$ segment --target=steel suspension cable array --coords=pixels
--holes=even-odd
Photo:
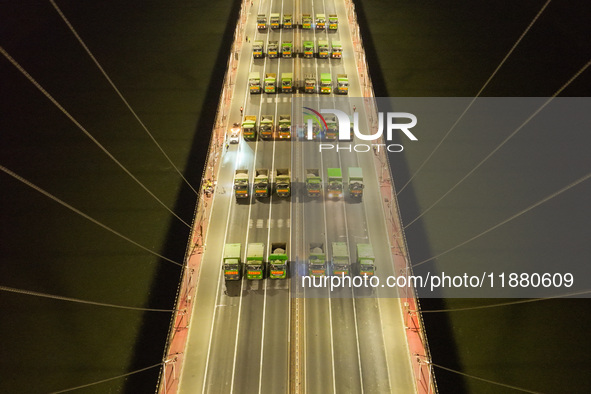
[[[397,193],[398,195],[407,187],[440,147],[445,140],[461,120],[494,77],[519,44],[552,0],[547,0],[546,2],[539,11],[505,56],[469,104],[455,122],[428,156],[404,185],[400,189]]]
[[[0,46],[0,51],[9,62],[16,68],[45,96],[91,140],[114,162],[144,190],[169,212],[185,225],[186,227],[191,228],[191,226],[187,223],[168,207],[120,162],[95,138],[63,107],[56,100],[13,58],[8,54],[4,48]]]
[[[165,362],[162,362],[137,370],[124,374],[109,378],[94,382],[87,384],[74,387],[50,393],[51,394],[56,394],[63,393],[71,391],[96,385],[125,377],[135,374],[161,366],[165,364]]]
[[[556,299],[568,299],[569,297],[573,297],[582,295],[591,294],[591,290],[585,290],[583,291],[575,292],[541,298],[526,299],[517,301],[513,301],[502,303],[483,305],[470,307],[452,308],[445,309],[427,310],[421,309],[421,313],[453,312],[486,309],[507,306],[529,303],[549,300]]]
[[[107,303],[98,302],[69,297],[55,295],[33,291],[21,289],[14,288],[0,285],[0,291],[9,292],[24,295],[34,296],[38,297],[58,300],[71,302],[91,305],[122,309],[139,311],[148,312],[165,312],[170,313],[178,311],[174,309],[167,309],[147,308],[127,306]]]
[[[434,207],[474,172],[491,157],[506,143],[514,136],[540,112],[556,97],[578,77],[582,73],[591,65],[591,61],[589,61],[578,71],[547,100],[518,127],[498,145],[483,159],[452,187],[419,215],[403,228],[406,229],[432,209]]]
[[[50,2],[60,16],[78,41],[106,79],[111,86],[141,126],[166,159],[183,180],[191,189],[195,194],[199,194],[194,187],[189,182],[173,162],[137,114],[119,90],[95,57],[69,21],[55,2],[54,0],[50,0]]]
[[[140,244],[126,236],[86,214],[55,196],[15,173],[4,166],[0,165],[0,170],[21,182],[42,194],[54,201],[67,208],[88,220],[110,232],[157,257],[182,267],[182,264],[163,256]]]
[[[542,394],[539,392],[530,390],[498,382],[483,378],[468,374],[449,368],[430,362],[428,363],[433,366],[450,372],[481,381],[492,384],[508,388],[523,392],[534,394]]]
[[[526,208],[521,211],[502,221],[482,232],[459,244],[445,251],[411,266],[415,268],[421,265],[438,258],[470,242],[505,224],[522,215],[542,204],[563,193],[575,186],[591,178],[591,173],[588,174],[580,178],[559,190]]]

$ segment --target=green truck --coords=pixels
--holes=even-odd
[[[236,199],[245,198],[249,197],[249,177],[247,169],[239,169],[235,171],[234,181],[234,185],[235,195]]]
[[[264,47],[264,42],[261,40],[255,40],[253,44],[253,58],[261,58],[263,57]]]
[[[289,115],[279,115],[279,119],[278,126],[279,132],[278,132],[280,140],[281,139],[290,139],[291,137],[291,116]]]
[[[347,74],[338,74],[337,77],[337,90],[339,94],[348,94],[348,88],[349,84]]]
[[[315,21],[316,25],[316,29],[320,30],[324,30],[326,27],[326,19],[325,14],[316,14],[316,19]]]
[[[321,93],[326,94],[330,94],[332,91],[332,85],[331,74],[329,73],[321,73],[320,83],[320,87]]]
[[[249,88],[249,92],[252,94],[257,94],[261,93],[260,74],[259,72],[250,72],[249,75],[249,82],[248,80]]]
[[[262,115],[261,118],[259,129],[259,134],[260,138],[271,138],[273,137],[274,121],[274,116],[272,115]]]
[[[315,93],[316,91],[316,77],[314,73],[306,73],[304,76],[304,87],[305,93]]]
[[[241,243],[234,243],[232,244],[226,244],[224,249],[223,262],[224,276],[225,280],[240,280],[241,278],[242,267],[241,262]]]
[[[265,168],[257,169],[255,171],[254,185],[255,197],[260,198],[265,198],[269,196],[269,170]]]
[[[244,138],[247,139],[253,139],[255,138],[256,120],[256,116],[254,115],[246,115],[242,123],[242,133]]]
[[[314,56],[314,45],[313,41],[303,41],[302,45],[303,49],[303,54],[304,58],[313,58]]]
[[[346,276],[350,274],[350,267],[351,267],[348,249],[348,245],[344,242],[332,242],[332,275],[344,275]]]
[[[291,29],[293,26],[292,18],[292,14],[284,14],[283,17],[283,28],[286,29]]]
[[[364,187],[362,169],[359,167],[348,167],[348,174],[349,180],[348,178],[349,192],[351,197],[361,198],[363,194],[363,189]]]
[[[266,73],[265,76],[264,85],[265,93],[276,93],[276,74],[274,73]]]
[[[281,76],[281,91],[285,93],[286,92],[292,92],[293,90],[293,73],[282,73]]]
[[[338,18],[336,14],[330,14],[328,18],[329,22],[329,30],[332,31],[337,31],[338,27]]]
[[[338,132],[338,128],[336,116],[332,115],[331,116],[327,116],[325,117],[326,125],[327,127],[325,131],[324,138],[327,140],[336,140]]]
[[[328,58],[329,53],[329,49],[328,42],[329,41],[320,39],[318,41],[318,57],[321,58]]]
[[[291,181],[290,172],[289,168],[283,168],[279,169],[276,169],[275,176],[275,190],[278,197],[289,197],[291,190]]]
[[[278,56],[278,41],[269,41],[267,49],[267,54],[268,58],[277,58]]]
[[[281,47],[282,53],[282,57],[285,58],[291,58],[293,54],[293,45],[292,41],[288,40],[286,40],[282,42],[282,49]]]
[[[309,249],[308,272],[308,276],[314,276],[318,277],[327,275],[326,268],[326,260],[324,248],[324,243],[309,243]]]
[[[274,279],[286,279],[288,270],[287,251],[287,244],[284,242],[277,243],[271,243],[271,253],[268,258],[269,264],[269,278]]]
[[[375,272],[375,256],[373,252],[372,245],[367,243],[361,243],[357,245],[357,252],[359,269],[359,273],[361,276],[365,275],[369,276],[373,276]]]
[[[311,29],[312,22],[312,18],[310,14],[303,14],[302,17],[302,29]]]
[[[322,179],[320,176],[320,170],[315,168],[306,169],[306,185],[307,193],[308,197],[319,197],[321,193],[322,187]]]
[[[264,279],[264,243],[249,243],[247,248],[246,267],[246,273],[247,279]]]
[[[341,168],[327,168],[328,182],[328,198],[339,197],[343,197],[343,186]]]
[[[280,28],[280,14],[278,13],[271,13],[270,15],[270,19],[269,21],[271,29],[276,29]]]
[[[264,14],[258,14],[257,19],[257,27],[259,30],[263,30],[267,29],[267,22],[266,15]]]
[[[331,47],[332,47],[331,56],[333,58],[342,58],[342,46],[341,42],[337,40],[334,40],[330,43],[332,44]]]

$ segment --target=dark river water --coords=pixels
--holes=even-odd
[[[148,249],[179,263],[183,260],[189,229],[162,206],[172,209],[184,221],[190,223],[197,198],[157,148],[94,65],[49,1],[0,1],[0,45],[87,131],[124,165],[162,202],[156,201],[113,162],[77,126],[4,57],[0,58],[0,165]],[[69,0],[56,2],[159,144],[196,189],[199,184],[239,5],[237,1],[120,1],[82,2]],[[0,178],[0,286],[127,306],[172,309],[180,268],[129,243],[2,172]],[[473,97],[544,3],[540,1],[363,1],[359,12],[376,96]],[[165,312],[141,312],[64,302],[2,291],[0,297],[0,393],[44,393],[81,385],[160,363],[171,316]],[[591,392],[590,302],[586,299],[546,301],[474,311],[424,314],[434,363],[490,380],[542,392]],[[510,142],[493,163],[406,232],[413,261],[427,259],[508,217],[589,172],[588,136],[537,136],[530,131]],[[550,259],[589,263],[589,184],[582,184],[464,249],[460,249],[428,266],[436,270],[476,260],[529,262]],[[585,2],[553,1],[482,95],[500,97],[550,96],[591,58],[589,26],[590,14]],[[410,221],[440,196],[491,149],[489,140],[454,134],[399,198],[404,223]],[[396,186],[405,184],[437,142],[440,135],[422,136],[423,145],[391,159]],[[153,393],[159,370],[155,368],[131,377],[115,380],[80,392]],[[441,393],[497,393],[509,390],[435,368]],[[493,304],[507,299],[423,299],[424,310]],[[573,82],[560,96],[589,96],[591,76],[589,69]],[[446,164],[458,162],[451,172]]]

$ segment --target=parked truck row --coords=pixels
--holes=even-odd
[[[290,169],[286,168],[280,168],[276,169],[272,178],[269,169],[265,168],[259,168],[255,170],[251,185],[248,169],[239,169],[235,171],[234,182],[235,197],[238,200],[249,197],[251,188],[254,190],[254,194],[256,198],[267,198],[274,190],[278,197],[289,197],[291,194],[291,176]]]
[[[225,245],[223,256],[223,270],[225,280],[240,280],[245,275],[247,279],[256,280],[261,280],[268,276],[271,279],[284,279],[287,277],[289,262],[288,264],[287,242],[272,243],[267,260],[265,260],[265,243],[249,243],[247,247],[246,260],[242,260],[242,243],[231,243]]]
[[[357,259],[354,264],[351,261],[347,243],[343,242],[332,242],[332,259],[329,263],[326,258],[326,252],[324,243],[320,242],[309,242],[308,248],[307,275],[316,277],[334,275],[343,275],[348,276],[354,274],[372,276],[375,274],[375,256],[373,250],[372,245],[368,243],[359,243],[356,245]]]
[[[262,114],[260,119],[260,123],[257,123],[257,115],[245,115],[241,125],[243,137],[249,140],[255,139],[257,136],[264,139],[268,139],[277,138],[286,140],[291,138],[291,115],[285,114],[280,115],[276,124],[274,115]]]
[[[273,242],[269,251],[268,256],[265,260],[265,243],[248,243],[244,263],[242,259],[242,243],[225,244],[223,258],[223,266],[224,278],[229,281],[240,280],[244,276],[250,280],[261,280],[267,277],[271,279],[285,279],[288,275],[289,265],[287,247],[287,242]],[[309,242],[308,247],[307,275],[317,277],[335,275],[341,275],[348,276],[356,274],[362,276],[374,276],[376,270],[374,253],[371,243],[357,243],[356,248],[357,258],[353,263],[350,257],[348,244],[344,242],[331,242],[332,260],[328,261],[326,257],[326,250],[323,242]]]
[[[338,16],[335,14],[329,14],[328,19],[324,13],[317,13],[313,19],[310,13],[305,13],[301,15],[301,23],[300,27],[303,29],[312,29],[313,27],[318,30],[323,30],[327,29],[327,23],[328,25],[328,31],[338,31]],[[269,25],[271,29],[278,29],[282,28],[286,29],[290,29],[294,27],[293,17],[292,14],[284,14],[282,19],[280,13],[270,13],[269,18]],[[257,27],[260,31],[268,29],[266,14],[257,14]]]
[[[334,87],[331,73],[321,73],[318,82],[314,73],[308,73],[304,74],[304,78],[302,82],[294,81],[293,77],[293,73],[281,73],[280,90],[285,93],[290,93],[294,91],[295,84],[300,86],[302,91],[306,93],[316,93],[318,85],[320,88],[320,93],[329,94],[334,91]],[[262,92],[261,83],[261,72],[250,72],[248,82],[249,92],[252,94],[259,94]],[[273,73],[264,73],[264,93],[273,94],[277,92],[277,74]],[[336,83],[336,93],[348,95],[349,83],[347,74],[337,74]]]
[[[341,42],[337,40],[333,40],[329,43],[326,39],[318,39],[316,44],[310,40],[304,40],[301,44],[301,56],[304,58],[312,58],[317,55],[320,58],[333,58],[338,59],[342,58],[342,46]],[[279,41],[269,39],[265,53],[265,42],[261,40],[255,40],[252,47],[254,59],[261,58],[265,55],[269,58],[277,58],[280,56],[284,58],[291,58],[294,54],[293,40],[283,40],[280,45]]]
[[[350,196],[354,198],[362,198],[364,187],[362,169],[359,167],[348,167],[348,176],[346,185],[344,185],[342,172],[340,168],[327,168],[327,182],[326,186],[328,198],[342,198],[345,187],[348,191]],[[323,188],[323,182],[320,174],[320,170],[315,168],[309,168],[305,170],[305,178],[306,192],[308,197],[316,198],[321,196],[321,192]]]

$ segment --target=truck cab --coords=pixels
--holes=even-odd
[[[255,172],[254,185],[255,197],[260,198],[265,198],[269,196],[269,170],[265,168],[263,169],[256,169]]]
[[[280,28],[280,14],[278,13],[271,13],[270,16],[270,21],[269,21],[271,29],[276,29]]]
[[[283,279],[287,277],[288,268],[287,253],[287,244],[284,242],[280,242],[276,243],[271,243],[271,253],[268,258],[269,262],[269,279]]]
[[[257,19],[257,27],[259,30],[263,30],[267,29],[267,22],[266,15],[264,14],[258,14]]]
[[[291,115],[279,115],[279,120],[278,124],[279,132],[279,138],[282,139],[290,139],[291,137]]]
[[[316,19],[315,21],[317,30],[324,30],[326,26],[326,19],[325,14],[316,14]]]
[[[372,245],[368,243],[358,243],[357,246],[357,251],[359,270],[359,275],[364,276],[364,275],[371,276],[375,275],[375,256],[373,252]]]
[[[276,93],[276,74],[274,73],[266,73],[265,78],[264,87],[265,93]]]
[[[281,91],[284,92],[292,92],[293,88],[293,73],[282,73],[281,78]]]
[[[258,72],[250,72],[249,74],[249,78],[248,82],[249,86],[249,92],[252,94],[257,94],[261,93],[260,77],[260,73]]]
[[[247,198],[249,197],[249,177],[247,169],[240,169],[235,171],[234,184],[235,195],[236,199]]]
[[[315,93],[316,91],[316,79],[315,74],[311,73],[309,73],[304,75],[305,84],[304,89],[305,89],[305,93]]]
[[[338,132],[338,128],[336,116],[332,115],[330,115],[325,117],[327,129],[326,129],[324,137],[327,140],[336,140]]]
[[[312,18],[310,14],[303,14],[302,17],[302,29],[311,29],[312,22]]]
[[[259,136],[262,138],[272,138],[273,136],[274,126],[273,122],[274,116],[272,115],[262,115],[259,127]]]
[[[337,31],[338,27],[338,18],[336,14],[330,14],[328,18],[329,20],[329,31]]]
[[[282,42],[282,48],[281,46],[282,53],[282,57],[285,58],[291,58],[293,54],[293,45],[292,41],[288,40]]]
[[[326,268],[326,260],[324,248],[324,243],[312,242],[309,245],[308,276],[314,276],[319,277],[327,275]]]
[[[347,243],[343,242],[332,242],[332,274],[338,276],[342,275],[346,276],[350,275],[350,266],[351,266],[348,249]]]
[[[348,94],[348,90],[349,84],[347,74],[338,74],[337,77],[337,90],[339,94]]]
[[[278,41],[269,41],[268,46],[267,52],[267,56],[270,58],[277,58],[278,56]]]
[[[321,58],[328,58],[329,52],[328,41],[324,40],[318,40],[318,57]]]
[[[338,58],[338,59],[342,58],[342,46],[341,42],[337,40],[334,40],[333,39],[331,47],[332,45],[331,57],[334,58]]]
[[[342,174],[340,168],[327,168],[328,182],[328,198],[334,198],[334,197],[338,198],[343,196],[343,191]]]
[[[251,279],[260,280],[264,278],[264,243],[249,243],[247,250],[246,273],[247,279]]]
[[[314,56],[314,45],[313,41],[304,41],[302,44],[303,50],[303,54],[304,58],[313,58]]]
[[[320,89],[322,94],[330,94],[332,91],[332,85],[331,74],[329,73],[321,73]]]
[[[318,197],[321,195],[322,185],[322,180],[320,176],[320,170],[318,169],[311,168],[306,170],[306,185],[307,193],[308,197]]]
[[[278,197],[290,197],[291,185],[290,172],[289,168],[282,168],[276,169],[275,180],[275,189]]]
[[[253,139],[255,138],[256,126],[256,116],[254,115],[246,115],[242,123],[242,133],[244,138],[247,139]]]
[[[264,46],[264,42],[261,40],[255,40],[253,44],[253,58],[262,58],[263,56]]]
[[[286,29],[291,29],[293,26],[292,18],[292,14],[284,14],[283,17],[283,28]]]
[[[241,243],[234,243],[232,244],[226,244],[224,248],[223,268],[224,272],[224,280],[240,280],[242,271],[241,256]]]
[[[349,180],[348,178],[349,192],[351,197],[357,198],[361,198],[363,194],[364,187],[362,169],[359,167],[349,167],[348,172]]]

